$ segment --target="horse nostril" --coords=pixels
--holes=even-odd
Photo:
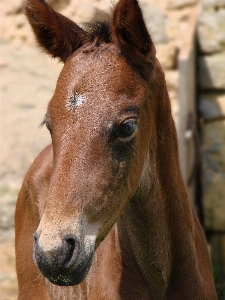
[[[75,248],[75,244],[76,244],[75,238],[67,238],[65,239],[68,245],[70,245],[70,247],[74,249]]]
[[[38,239],[39,239],[38,232],[36,231],[33,236],[34,239],[34,243],[37,243]]]
[[[79,243],[76,237],[70,237],[72,236],[65,238],[63,243],[64,247],[64,253],[66,253],[66,257],[65,264],[68,266],[72,264],[77,257],[79,250]]]
[[[67,237],[69,238],[65,238],[63,242],[63,245],[65,253],[67,253],[67,258],[71,258],[76,247],[77,247],[76,238],[72,237]]]

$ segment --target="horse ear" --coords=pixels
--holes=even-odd
[[[141,53],[149,58],[153,61],[155,60],[155,48],[147,29],[143,17],[142,12],[140,8],[137,0],[120,0],[116,6],[113,15],[112,26],[112,30],[113,38],[119,43],[121,48],[132,45],[136,47]]]
[[[84,30],[75,23],[62,15],[53,10],[44,0],[27,0],[24,7],[25,13],[34,32],[37,40],[41,47],[48,53],[52,56],[60,58],[61,61],[65,62],[70,55],[77,49],[83,45],[88,39],[87,35]]]

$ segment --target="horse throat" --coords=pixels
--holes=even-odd
[[[151,299],[165,299],[166,290],[168,283],[168,278],[170,273],[171,257],[170,233],[168,229],[167,219],[165,211],[165,206],[157,196],[157,182],[152,182],[150,164],[147,164],[144,168],[140,184],[138,189],[133,197],[126,206],[118,222],[118,230],[121,247],[125,251],[124,259],[136,260],[133,262],[126,263],[128,264],[136,263],[139,269]]]

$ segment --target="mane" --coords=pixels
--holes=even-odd
[[[95,14],[90,22],[82,23],[82,27],[93,44],[97,47],[101,46],[101,44],[105,44],[116,43],[112,36],[112,30],[113,32],[112,23],[112,13],[108,14],[105,12],[100,10],[96,10]],[[139,73],[144,80],[148,80],[149,77],[152,72],[154,66],[152,62],[147,60],[144,56],[140,55],[139,51],[135,51],[135,47],[131,44],[130,47],[123,47],[121,44],[119,48],[120,49],[120,53],[127,61],[136,72]],[[124,31],[124,36],[126,33]]]
[[[82,22],[81,26],[89,37],[93,42],[95,41],[97,46],[101,44],[102,43],[110,43],[111,41],[111,37],[112,31],[111,26],[112,14],[112,10],[109,14],[101,10],[96,9],[95,13],[91,20],[88,22]]]
[[[110,43],[111,41],[111,33],[112,33],[111,29],[111,25],[109,21],[100,21],[96,20],[91,22],[85,23],[82,24],[82,28],[83,28],[90,39],[91,41],[95,42],[96,46],[98,46],[103,43]]]

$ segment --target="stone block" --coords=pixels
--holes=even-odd
[[[165,76],[168,90],[171,91],[178,93],[176,92],[178,92],[179,80],[179,74],[178,70],[168,70],[165,72]]]
[[[1,117],[1,138],[4,143],[1,143],[0,167],[0,181],[4,178],[21,177],[25,175],[25,172],[35,157],[45,145],[52,141],[48,132],[45,128],[40,129],[39,125],[43,120],[47,107],[48,102],[53,95],[58,75],[63,66],[40,52],[38,48],[24,47],[11,43],[10,50],[7,44],[1,45],[1,54],[2,64],[0,86],[2,101],[0,109]]]
[[[166,16],[161,10],[154,6],[149,3],[149,1],[144,0],[140,0],[140,5],[142,9],[145,21],[148,29],[151,35],[154,42],[157,43],[163,43],[167,42],[166,25],[167,27],[167,18]]]
[[[177,65],[177,56],[178,50],[175,44],[173,43],[170,43],[166,44],[160,44],[156,45],[157,58],[158,58],[164,70],[165,69],[175,69],[175,68]]]
[[[206,11],[200,14],[200,16],[198,22],[197,31],[199,44],[200,46],[200,50],[204,53],[211,53],[220,51],[225,50],[225,9],[219,9],[218,11],[214,11],[213,13],[210,11]]]
[[[172,111],[172,113],[175,123],[177,130],[178,128],[179,109],[178,93],[179,79],[179,74],[177,70],[166,70],[165,73],[165,75],[167,86],[170,99]]]
[[[224,90],[225,88],[225,51],[214,55],[199,56],[198,66],[199,68],[198,77],[198,81],[201,89],[205,90],[214,89],[220,89]]]
[[[200,113],[204,120],[208,121],[223,118],[225,118],[225,92],[223,93],[205,93],[201,95],[199,100],[198,107]]]
[[[205,9],[209,10],[211,9],[215,10],[216,7],[217,9],[223,7],[225,7],[225,0],[202,0],[200,1],[202,8],[202,9],[206,10]]]
[[[171,9],[178,9],[188,6],[197,4],[197,0],[169,0],[168,3],[168,8]]]
[[[203,201],[205,221],[206,229],[214,231],[225,231],[225,120],[221,121],[211,122],[204,124],[202,129],[203,135],[202,153],[203,189]]]

